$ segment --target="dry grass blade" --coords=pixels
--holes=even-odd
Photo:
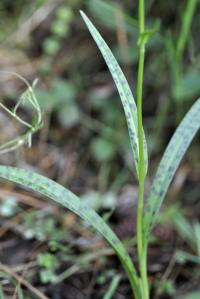
[[[15,278],[18,283],[24,286],[28,289],[35,295],[38,297],[36,298],[45,299],[50,299],[33,286],[26,280],[25,279],[14,272],[7,266],[0,263],[0,271],[2,271],[9,274],[11,277]]]

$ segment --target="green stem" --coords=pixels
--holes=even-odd
[[[139,60],[138,75],[137,94],[137,105],[138,125],[138,131],[139,151],[139,182],[142,183],[144,182],[145,174],[144,154],[143,139],[143,129],[142,110],[142,98],[143,78],[144,63],[145,53],[145,46],[143,42],[141,42],[141,43],[139,46]]]
[[[145,171],[144,155],[143,134],[142,106],[142,101],[143,93],[142,95],[143,85],[144,62],[145,58],[145,44],[146,42],[143,36],[145,32],[145,15],[144,0],[139,0],[139,29],[140,33],[139,40],[139,64],[138,69],[137,92],[137,103],[138,125],[138,131],[139,153],[139,187],[138,194],[137,217],[137,243],[139,263],[139,267],[141,279],[142,299],[149,299],[149,292],[147,274],[147,265],[146,250],[144,250],[143,241],[143,219],[144,197]]]
[[[145,29],[145,13],[144,0],[139,0],[139,26],[140,34],[144,33]]]

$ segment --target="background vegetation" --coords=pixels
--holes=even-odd
[[[110,46],[123,69],[135,95],[138,57],[137,40],[138,35],[137,14],[137,1],[68,0],[64,1],[37,0],[32,2],[23,0],[17,1],[4,0],[0,4],[0,39],[1,43],[0,56],[0,70],[17,72],[31,82],[36,78],[40,78],[35,91],[44,113],[45,122],[43,128],[34,139],[32,148],[21,148],[17,152],[0,155],[0,164],[15,165],[33,169],[59,182],[81,196],[83,201],[87,202],[107,219],[134,257],[135,247],[130,240],[134,232],[134,216],[137,197],[137,181],[132,169],[131,153],[126,129],[126,125],[119,98],[109,73],[79,14],[79,8],[87,12]],[[119,299],[132,297],[125,275],[111,252],[101,238],[88,231],[74,215],[30,193],[23,191],[11,184],[2,183],[0,201],[0,261],[0,297],[11,298],[80,298],[112,298]],[[155,167],[175,128],[194,101],[200,95],[200,84],[199,1],[161,1],[147,0],[146,5],[146,13],[148,26],[154,29],[154,33],[147,46],[144,83],[144,123],[150,156],[152,162],[148,177],[150,183]],[[168,195],[166,203],[154,232],[149,255],[149,275],[153,288],[152,298],[199,298],[200,228],[199,220],[200,168],[199,139],[196,138],[178,172]],[[12,107],[24,88],[19,79],[1,73],[0,77],[1,99],[6,106]],[[2,111],[0,119],[1,135],[1,143],[23,132],[23,128]],[[25,119],[31,119],[31,112],[25,108],[20,111]],[[185,29],[191,12],[191,24],[188,33]],[[149,187],[147,182],[146,193]]]

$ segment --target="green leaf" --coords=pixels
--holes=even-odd
[[[55,39],[51,37],[48,37],[48,39],[47,37],[43,43],[43,48],[46,54],[50,55],[54,55],[57,54],[58,50],[59,52],[60,46],[59,41],[58,41]]]
[[[110,160],[115,156],[116,152],[116,147],[113,143],[106,139],[101,137],[98,137],[94,139],[91,146],[92,152],[95,158],[100,162],[105,162]]]
[[[54,35],[59,38],[62,38],[66,36],[68,29],[67,25],[61,20],[55,20],[52,25],[52,26],[51,30]]]
[[[103,298],[104,299],[111,299],[116,291],[117,287],[118,288],[121,278],[121,276],[119,275],[115,275],[112,280],[110,285],[106,293]]]
[[[44,109],[47,110],[50,108],[54,110],[59,110],[63,109],[63,106],[73,104],[76,96],[76,92],[75,87],[70,81],[57,78],[53,80],[51,88],[47,90],[44,90],[40,88],[36,88],[35,92],[40,106]]]
[[[194,230],[193,232],[193,227],[182,213],[180,211],[178,214],[178,211],[173,220],[171,221],[173,221],[175,229],[178,231],[179,236],[181,236],[188,244],[190,246],[194,248],[196,244],[196,240]]]
[[[85,14],[81,10],[81,14],[91,34],[103,56],[106,63],[109,69],[114,80],[120,96],[126,117],[129,133],[130,140],[133,153],[133,156],[137,173],[138,174],[139,149],[138,141],[137,108],[131,91],[127,81],[123,73],[114,56],[106,43],[97,30]],[[145,168],[145,174],[147,173],[148,163],[148,159],[146,141],[144,135],[144,146]]]
[[[199,95],[200,91],[200,81],[199,70],[198,70],[193,67],[193,69],[190,69],[181,79],[178,85],[175,85],[173,91],[174,96],[176,101],[179,102],[185,101],[189,99],[198,95]]]
[[[60,5],[56,11],[56,16],[59,20],[65,22],[65,23],[69,23],[74,20],[74,15],[72,9],[67,5],[61,5],[61,7]]]
[[[33,190],[34,191],[38,192],[44,196],[51,198],[51,199],[72,211],[86,221],[102,235],[112,247],[118,256],[124,268],[127,273],[130,280],[131,285],[136,295],[136,299],[140,299],[139,287],[139,283],[135,268],[132,263],[131,259],[126,250],[121,242],[115,234],[101,217],[93,210],[84,204],[78,197],[68,190],[62,186],[55,182],[45,177],[33,172],[26,170],[13,167],[4,166],[0,166],[0,178],[9,180],[16,183],[20,184]]]
[[[58,261],[57,257],[53,254],[47,253],[48,252],[40,254],[39,254],[37,258],[37,262],[39,266],[49,269],[55,269],[58,265]]]
[[[73,103],[68,104],[70,105],[63,105],[62,109],[59,109],[58,113],[58,117],[61,123],[64,127],[69,128],[75,125],[79,122],[80,118],[78,107]]]
[[[144,222],[144,229],[143,234],[144,240],[144,244],[147,244],[149,237],[150,232],[153,225],[155,221],[156,216],[160,208],[167,191],[177,169],[186,151],[200,127],[200,99],[198,99],[186,115],[175,132],[165,151],[165,152],[157,170],[145,207]]]
[[[24,297],[22,289],[19,283],[16,287],[17,291],[18,299],[24,299]],[[1,297],[0,296],[0,298],[1,298]]]
[[[187,262],[194,263],[198,265],[200,265],[200,257],[197,256],[183,251],[182,250],[178,250],[176,253],[176,261],[181,264],[183,264]]]
[[[1,299],[5,299],[4,293],[1,285],[0,286],[0,297]]]

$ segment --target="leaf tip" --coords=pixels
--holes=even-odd
[[[83,13],[85,12],[81,10],[79,11],[83,19],[87,26],[88,26],[88,24],[92,25],[89,23],[91,23],[89,19],[85,13]]]
[[[79,10],[80,13],[83,19],[84,18],[86,17],[85,13],[81,10]]]

